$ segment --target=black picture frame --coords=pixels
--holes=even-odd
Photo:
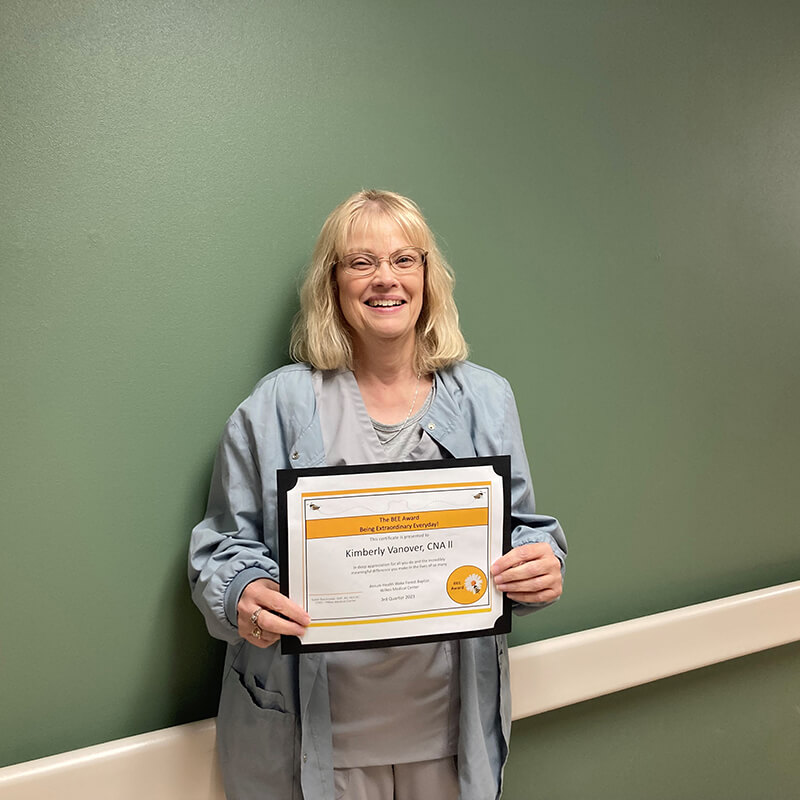
[[[457,467],[491,466],[493,470],[502,480],[503,521],[502,532],[502,552],[506,554],[511,548],[511,536],[512,526],[510,492],[510,455],[469,458],[322,467],[277,470],[276,476],[278,495],[278,560],[280,571],[280,590],[284,595],[289,596],[287,495],[296,485],[299,478],[304,476],[315,477],[330,475],[338,475],[450,469]],[[462,632],[332,643],[304,644],[300,637],[281,635],[281,651],[285,654],[356,650],[383,647],[390,647],[509,633],[511,626],[511,602],[504,593],[502,612],[492,627]]]

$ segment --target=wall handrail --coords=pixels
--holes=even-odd
[[[795,641],[800,640],[800,581],[796,581],[518,646],[510,648],[512,696],[512,718],[518,719]]]

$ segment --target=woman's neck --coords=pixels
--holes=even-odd
[[[399,384],[418,378],[415,366],[415,343],[413,339],[406,342],[379,341],[366,345],[354,341],[354,364],[353,371],[358,381],[371,384],[379,383],[388,386]]]
[[[372,418],[387,425],[402,422],[423,404],[432,384],[432,376],[420,375],[414,367],[414,346],[410,348],[391,347],[391,343],[383,343],[387,346],[367,348],[359,347],[354,348],[354,374],[366,408]]]

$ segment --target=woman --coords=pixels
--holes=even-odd
[[[335,209],[324,224],[301,293],[301,310],[293,328],[291,353],[298,362],[267,375],[230,418],[223,435],[213,475],[206,518],[193,531],[189,563],[194,600],[205,615],[210,634],[229,642],[217,726],[219,753],[228,800],[277,799],[425,800],[486,800],[499,797],[510,729],[507,645],[503,636],[341,653],[281,655],[280,634],[302,636],[310,620],[305,611],[278,592],[275,471],[280,468],[511,454],[512,550],[492,564],[494,583],[516,603],[535,609],[556,600],[561,592],[566,543],[557,520],[537,514],[514,399],[507,381],[468,361],[452,294],[453,278],[419,209],[411,200],[390,192],[362,190]]]

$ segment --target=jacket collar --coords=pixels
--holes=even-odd
[[[462,393],[456,382],[444,380],[441,373],[435,373],[436,394],[429,410],[420,421],[421,426],[434,440],[455,458],[471,458],[476,456],[472,434],[465,420],[459,401]],[[288,456],[288,463],[293,469],[324,466],[326,461],[320,422],[310,378],[309,391],[313,412],[310,419],[291,446]]]
[[[426,432],[455,458],[470,458],[476,455],[471,433],[465,421],[458,401],[460,393],[456,386],[444,381],[438,372],[435,377],[436,385],[436,395],[430,409],[420,422]]]

